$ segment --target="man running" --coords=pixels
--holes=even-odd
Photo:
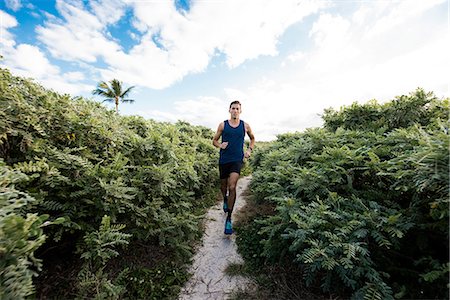
[[[227,216],[224,233],[227,234],[232,234],[232,225],[231,218],[236,198],[236,188],[243,162],[244,157],[249,158],[254,147],[255,142],[255,138],[249,125],[240,119],[241,109],[241,105],[239,101],[232,101],[229,109],[230,119],[220,123],[213,139],[213,146],[220,148],[220,152],[219,167],[221,183],[221,191],[224,199],[223,208]],[[250,141],[249,146],[244,154],[244,142],[245,134],[249,135]],[[218,141],[221,136],[222,138],[221,142]]]

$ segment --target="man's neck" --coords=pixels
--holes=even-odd
[[[229,121],[230,124],[234,125],[238,125],[240,121],[240,120],[239,118],[235,118],[234,120],[234,118],[230,118]]]

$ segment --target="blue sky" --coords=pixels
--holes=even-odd
[[[82,0],[6,0],[0,3],[0,66],[10,69],[14,74],[33,78],[46,87],[75,96],[79,95],[101,101],[90,93],[99,81],[117,78],[127,86],[136,86],[129,98],[136,99],[135,103],[119,105],[120,113],[126,115],[139,115],[161,121],[173,122],[180,120],[216,129],[219,123],[228,117],[228,104],[237,99],[242,102],[242,119],[250,124],[258,140],[273,140],[279,133],[301,131],[309,127],[322,126],[320,115],[323,109],[376,99],[382,102],[413,91],[419,86],[433,92],[439,97],[449,97],[449,0],[417,0],[367,1],[334,0],[330,1],[286,0]]]

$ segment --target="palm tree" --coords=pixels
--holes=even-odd
[[[95,95],[99,95],[105,97],[104,101],[113,102],[115,103],[116,113],[118,113],[118,109],[119,101],[131,103],[135,101],[132,99],[125,99],[129,93],[135,86],[128,87],[124,92],[122,86],[122,82],[116,79],[112,79],[114,80],[109,81],[109,86],[107,82],[103,81],[98,84],[96,89],[91,92]]]

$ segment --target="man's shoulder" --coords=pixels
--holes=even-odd
[[[252,134],[252,130],[249,124],[245,122],[244,124],[245,130],[245,131],[250,133],[251,134]]]

